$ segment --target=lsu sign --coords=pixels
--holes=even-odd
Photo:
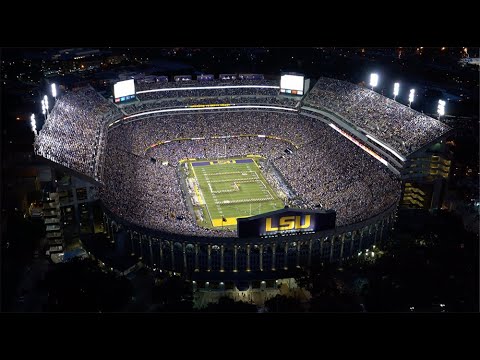
[[[272,225],[275,219],[271,217],[266,217],[266,223],[265,230],[268,234],[268,232],[276,231],[297,230],[306,229],[310,228],[311,222],[311,215],[307,215],[301,216],[299,215],[295,216],[291,216],[284,216],[279,218],[278,226]]]
[[[237,219],[237,227],[239,238],[249,237],[253,237],[299,233],[312,233],[318,231],[331,229],[335,227],[336,212],[332,210],[322,210],[314,211],[299,209],[294,209],[287,208],[263,214],[247,218],[241,218]]]

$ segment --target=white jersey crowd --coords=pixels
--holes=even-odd
[[[303,101],[305,105],[317,108],[325,108],[334,112],[341,116],[349,122],[369,133],[379,140],[392,146],[396,151],[405,156],[417,150],[421,147],[450,130],[448,126],[437,120],[427,116],[389,98],[383,96],[369,89],[344,81],[321,77]]]
[[[204,236],[235,236],[235,231],[203,229],[198,226],[192,213],[188,210],[187,201],[182,189],[179,160],[188,158],[205,159],[252,155],[262,155],[282,175],[294,204],[311,209],[334,209],[337,213],[337,226],[356,223],[380,214],[399,201],[400,183],[381,163],[319,120],[287,111],[240,111],[226,108],[221,111],[210,112],[206,111],[156,115],[118,123],[107,131],[107,122],[124,116],[120,110],[89,87],[66,91],[56,102],[34,144],[37,154],[102,182],[101,196],[105,205],[113,212],[134,224],[167,232]],[[449,130],[446,125],[372,91],[347,82],[321,77],[304,100],[305,105],[334,112],[352,124],[391,146],[401,154],[407,155]],[[299,100],[277,96],[279,89],[260,89],[236,88],[232,89],[202,89],[182,91],[164,91],[136,94],[141,101],[122,106],[123,114],[134,114],[153,109],[183,107],[205,104],[264,104],[297,107]],[[216,80],[204,82],[137,84],[137,91],[158,88],[225,85],[279,85],[275,81],[225,81]]]
[[[197,225],[193,214],[188,210],[185,197],[182,193],[178,165],[179,160],[187,158],[219,158],[257,154],[266,157],[281,173],[295,194],[304,201],[308,208],[320,208],[337,210],[337,225],[344,225],[367,219],[380,213],[394,204],[398,199],[400,187],[398,182],[385,167],[342,136],[321,122],[301,115],[282,112],[250,112],[223,111],[219,113],[160,116],[131,122],[109,131],[105,160],[105,186],[102,192],[103,201],[110,210],[132,223],[149,228],[188,235],[223,236],[234,236],[235,232],[203,229]],[[178,140],[159,145],[145,152],[149,146],[160,141],[204,137],[200,140]],[[260,138],[255,135],[266,135],[278,137],[280,139]],[[286,147],[293,149],[293,154],[285,154]],[[230,138],[210,138],[215,136],[233,136]],[[168,166],[160,165],[164,161],[168,161]],[[156,159],[155,163],[150,161],[151,156]]]

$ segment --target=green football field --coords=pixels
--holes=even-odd
[[[198,194],[203,203],[202,207],[205,219],[203,226],[236,228],[236,218],[251,216],[284,208],[283,202],[265,179],[255,161],[250,159],[236,159],[204,161],[190,161],[190,167],[199,187]]]

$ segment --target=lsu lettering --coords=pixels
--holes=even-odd
[[[278,227],[272,225],[272,218],[266,218],[266,232],[277,231],[283,231],[297,229],[297,230],[310,228],[311,222],[311,215],[305,215],[303,221],[302,225],[302,216],[285,216],[280,218],[278,223]]]

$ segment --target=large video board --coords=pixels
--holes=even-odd
[[[130,80],[121,81],[114,84],[114,95],[115,103],[119,103],[135,99],[135,86],[134,79],[128,79]]]
[[[304,75],[288,74],[284,74],[281,76],[280,87],[280,92],[285,94],[296,95],[304,95]]]

